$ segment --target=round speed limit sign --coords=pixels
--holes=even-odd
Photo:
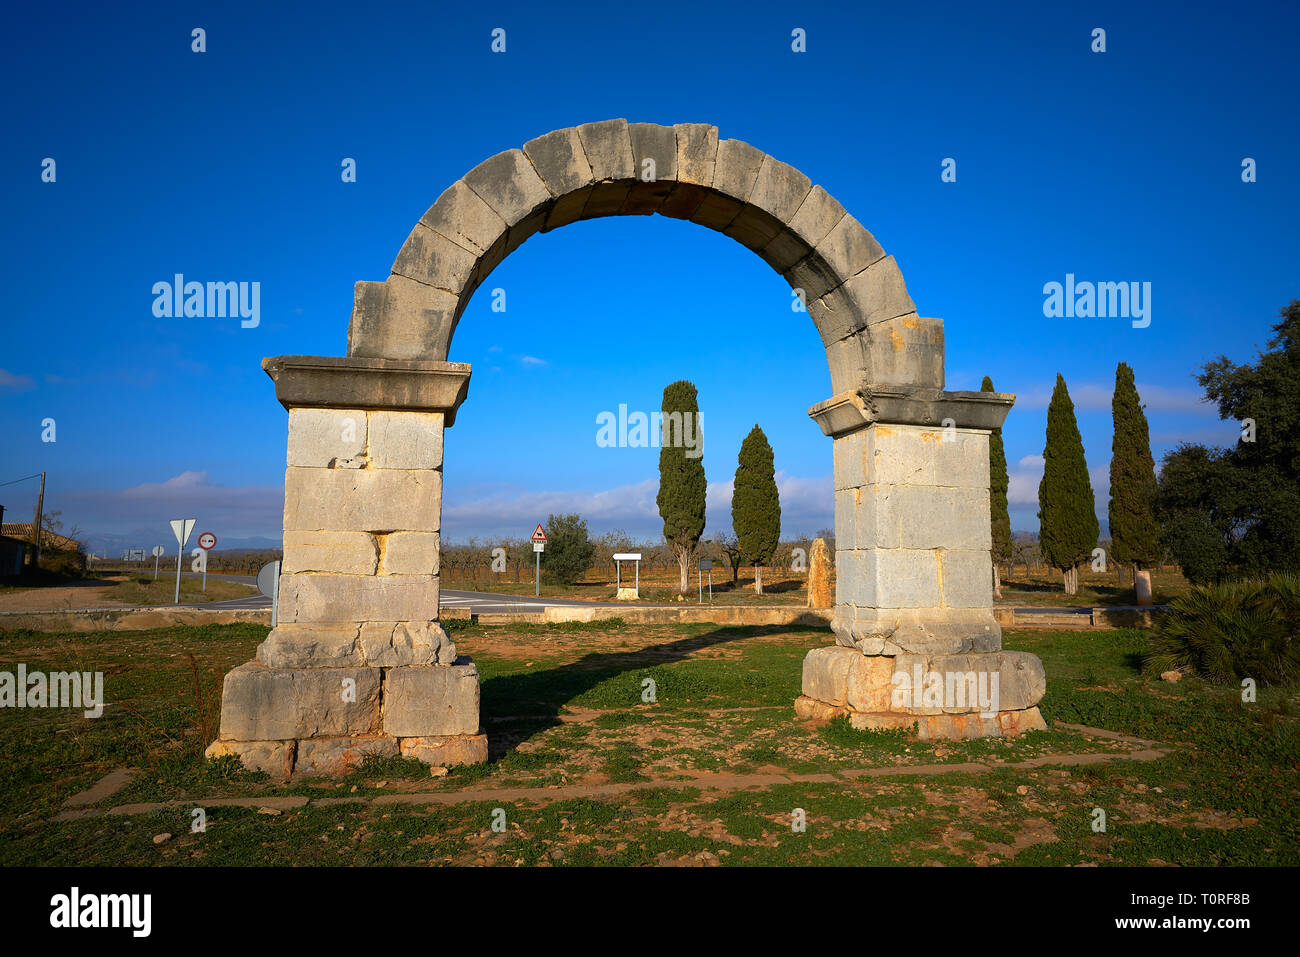
[[[215,545],[217,540],[214,534],[209,532],[205,532],[200,535],[196,543],[205,550],[211,550]]]

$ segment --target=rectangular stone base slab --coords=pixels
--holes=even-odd
[[[1001,711],[987,717],[977,713],[959,714],[917,715],[894,713],[866,713],[854,711],[844,706],[837,706],[801,695],[795,702],[795,714],[802,719],[824,721],[842,714],[849,716],[851,726],[860,730],[883,730],[898,729],[914,731],[919,740],[958,740],[988,737],[1013,737],[1030,730],[1046,730],[1046,724],[1037,707],[1011,711]]]
[[[366,757],[406,755],[433,764],[461,764],[487,760],[487,744],[479,723],[480,689],[478,671],[471,658],[461,656],[454,663],[381,667],[321,667],[271,668],[256,660],[233,669],[224,680],[219,739],[208,748],[209,757],[237,754],[245,766],[282,778],[295,774],[340,774],[362,763]]]
[[[361,766],[368,756],[391,757],[400,755],[432,765],[449,766],[487,761],[487,735],[480,733],[398,739],[383,734],[362,736],[314,738],[296,740],[243,742],[218,739],[207,748],[205,755],[210,758],[232,755],[238,756],[245,767],[265,772],[274,779],[285,780],[292,776],[337,776]]]

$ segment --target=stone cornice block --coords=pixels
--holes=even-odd
[[[808,413],[819,425],[827,436],[838,437],[873,424],[911,425],[943,428],[947,419],[953,427],[992,430],[1000,428],[1015,400],[1015,394],[965,391],[873,389],[840,393],[810,408]]]
[[[275,383],[276,398],[286,409],[312,407],[376,410],[396,410],[445,413],[447,426],[453,425],[456,411],[467,396],[471,367],[466,363],[357,357],[328,357],[291,355],[263,358],[262,368]]]

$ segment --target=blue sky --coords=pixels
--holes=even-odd
[[[984,373],[1019,399],[1005,426],[1015,529],[1034,529],[1047,396],[1061,371],[1075,400],[1090,466],[1102,489],[1111,448],[1110,395],[1117,360],[1130,362],[1147,405],[1156,457],[1179,440],[1229,442],[1236,430],[1200,404],[1192,370],[1221,352],[1243,362],[1264,346],[1278,309],[1300,293],[1293,49],[1299,17],[1293,4],[1195,10],[1185,4],[903,5],[741,4],[665,10],[634,5],[464,7],[453,15],[429,5],[155,5],[13,10],[3,39],[6,136],[0,154],[6,303],[0,364],[1,481],[47,470],[46,506],[92,533],[167,542],[167,520],[188,513],[226,540],[280,535],[286,418],[259,360],[279,354],[343,355],[354,281],[383,279],[407,233],[441,191],[484,158],[553,129],[613,117],[658,123],[709,122],[802,170],[842,202],[898,261],[920,314],[945,319],[948,388],[977,388]],[[498,268],[463,315],[449,358],[473,364],[470,397],[446,439],[444,533],[453,538],[524,535],[550,511],[582,510],[593,527],[656,536],[657,450],[597,447],[596,415],[610,409],[656,410],[665,384],[686,377],[700,387],[712,531],[729,525],[729,488],[741,439],[758,422],[774,445],[787,534],[831,525],[831,446],[805,411],[831,394],[823,350],[810,319],[791,312],[789,286],[746,248],[700,226],[655,216],[584,221],[531,239]],[[1069,273],[1082,280],[1151,282],[1152,324],[1142,330],[1121,319],[1045,319],[1042,286]],[[234,319],[154,318],[152,285],[179,272],[194,280],[261,282],[261,324],[246,330]],[[37,489],[32,481],[0,489],[9,520],[28,520]],[[507,53],[489,51],[492,28],[507,29]],[[191,53],[191,28],[207,30],[207,53]],[[1107,53],[1090,52],[1092,28],[1107,30]],[[1257,160],[1258,182],[1241,182],[1242,158]],[[342,158],[357,160],[357,183],[341,182]],[[493,287],[507,290],[507,312],[489,310]],[[807,53],[790,51],[793,28],[807,30]],[[943,158],[957,160],[957,182],[940,182]],[[56,159],[56,182],[41,182],[43,158]],[[55,419],[57,442],[41,442],[43,419]]]

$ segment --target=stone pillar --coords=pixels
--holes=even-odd
[[[479,681],[475,664],[458,652],[438,620],[439,564],[443,437],[468,389],[469,365],[431,361],[283,356],[262,362],[289,417],[284,519],[284,549],[277,625],[257,650],[257,659],[233,670],[225,678],[219,739],[208,748],[208,755],[239,754],[245,764],[277,775],[337,773],[357,764],[368,754],[413,756],[434,765],[486,760],[486,737],[479,729]]]
[[[834,441],[836,557],[835,647],[813,650],[805,659],[803,692],[796,709],[807,717],[848,713],[855,727],[915,727],[922,738],[988,736],[1044,727],[1036,705],[1046,687],[1040,662],[1032,655],[1001,651],[1001,631],[992,611],[988,436],[1002,423],[1015,397],[995,393],[879,390],[841,394],[814,407],[809,414]]]

